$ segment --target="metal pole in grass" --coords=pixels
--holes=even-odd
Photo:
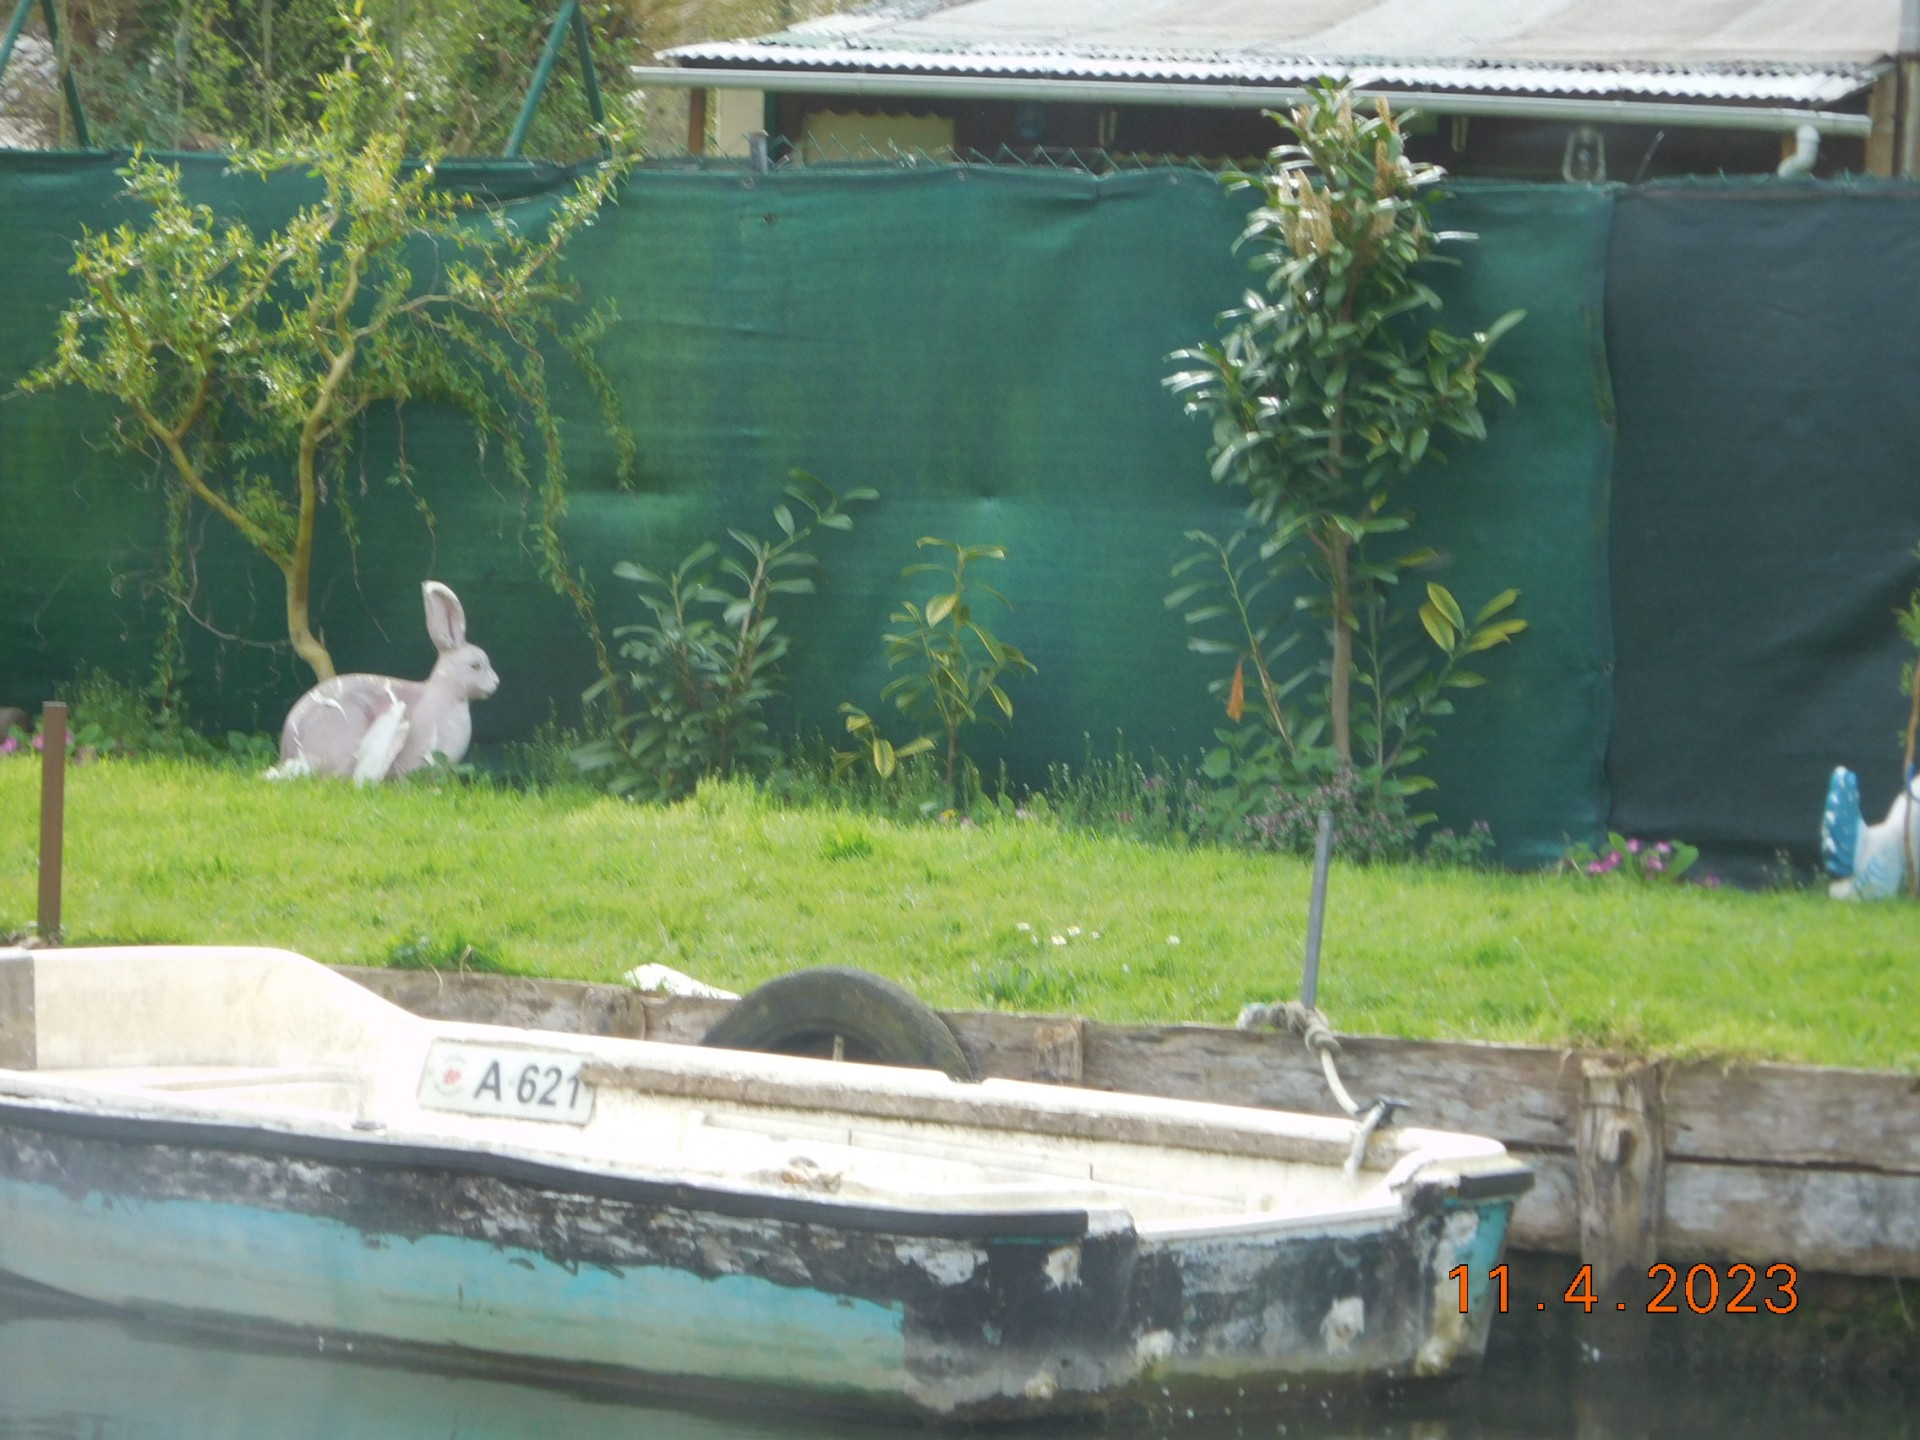
[[[1330,811],[1321,811],[1318,817],[1314,868],[1307,930],[1301,1004],[1310,1010],[1316,1008],[1318,972],[1333,833],[1333,817]]]
[[[65,774],[68,710],[65,702],[51,701],[44,706],[40,730],[42,750],[42,772],[38,910],[38,935],[42,943],[56,943],[61,925],[62,855],[63,851]]]

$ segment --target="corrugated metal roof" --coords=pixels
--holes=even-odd
[[[1900,0],[1394,0],[923,0],[888,0],[763,37],[680,47],[669,56],[685,64],[1122,80],[1294,84],[1333,74],[1370,87],[1527,94],[1653,96],[1795,105],[1831,104],[1871,85],[1898,46]]]

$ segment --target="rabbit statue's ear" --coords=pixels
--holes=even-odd
[[[438,650],[443,653],[449,652],[465,643],[466,625],[463,608],[455,593],[441,582],[428,581],[423,583],[423,594],[428,632]]]

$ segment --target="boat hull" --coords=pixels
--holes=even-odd
[[[905,1210],[586,1172],[509,1155],[364,1137],[279,1131],[9,1100],[0,1104],[0,1272],[126,1311],[505,1360],[541,1370],[578,1369],[695,1386],[725,1386],[951,1419],[1082,1411],[1120,1403],[1204,1405],[1463,1373],[1477,1364],[1488,1330],[1485,1272],[1497,1262],[1517,1184],[1415,1186],[1397,1218],[1161,1235],[1086,1209],[990,1213]],[[1462,1314],[1456,1266],[1468,1266],[1470,1304]]]

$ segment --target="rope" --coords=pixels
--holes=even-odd
[[[1236,1022],[1236,1028],[1245,1031],[1265,1026],[1302,1035],[1308,1048],[1317,1055],[1339,1055],[1340,1046],[1328,1020],[1318,1009],[1296,1001],[1278,1001],[1270,1003],[1252,1003],[1243,1008]],[[1350,1104],[1347,1108],[1351,1115],[1359,1112]]]
[[[1380,1096],[1364,1107],[1356,1102],[1342,1081],[1335,1062],[1341,1047],[1326,1017],[1318,1009],[1296,1001],[1253,1003],[1242,1008],[1235,1027],[1246,1032],[1263,1026],[1302,1035],[1307,1049],[1317,1057],[1333,1097],[1346,1114],[1358,1122],[1345,1167],[1348,1177],[1357,1174],[1374,1131],[1391,1121],[1396,1110],[1406,1107],[1407,1102]]]

